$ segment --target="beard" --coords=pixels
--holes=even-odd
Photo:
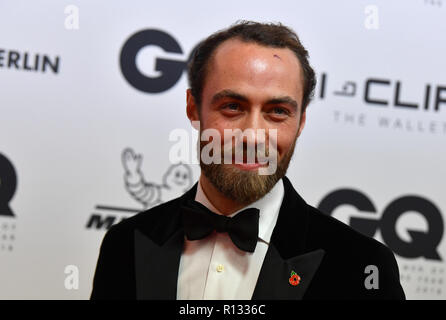
[[[201,171],[213,185],[218,190],[226,197],[242,205],[247,205],[261,198],[271,190],[280,179],[284,177],[287,171],[289,164],[294,153],[295,145],[297,140],[297,136],[289,149],[278,162],[276,170],[272,174],[264,175],[259,175],[257,170],[245,170],[238,168],[231,164],[224,164],[222,159],[221,164],[212,163],[208,164],[204,163],[201,158],[201,153],[202,149],[208,142],[204,141],[200,141],[200,150],[199,155]],[[233,149],[233,160],[235,155],[235,149]],[[270,151],[266,150],[267,155]]]

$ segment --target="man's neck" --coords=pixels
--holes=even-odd
[[[230,199],[225,196],[218,190],[215,187],[202,173],[200,179],[201,186],[204,193],[208,199],[216,209],[224,215],[229,215],[233,213],[246,206],[246,204],[241,204]]]

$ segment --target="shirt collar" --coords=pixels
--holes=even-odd
[[[259,217],[259,232],[258,237],[263,241],[269,244],[272,233],[276,223],[284,195],[284,188],[282,179],[280,179],[272,189],[264,196],[258,200],[240,209],[229,216],[230,217],[245,209],[254,207],[259,209],[260,212]],[[199,202],[215,213],[222,214],[212,204],[203,191],[200,180],[199,179],[198,183],[195,201]]]

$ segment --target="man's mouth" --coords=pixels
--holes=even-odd
[[[239,164],[235,163],[234,166],[243,170],[255,170],[264,166],[265,166],[264,164],[256,163],[248,164],[242,163],[244,164]]]
[[[234,155],[233,154],[232,163],[233,165],[243,170],[255,170],[257,169],[268,165],[268,161],[259,161],[259,160],[256,156],[254,162],[252,161],[248,161],[247,157],[245,154],[243,157],[243,162],[241,163],[237,163]]]

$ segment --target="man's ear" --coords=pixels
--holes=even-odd
[[[187,89],[186,93],[187,95],[187,105],[186,110],[187,116],[191,122],[195,129],[194,121],[200,121],[199,115],[198,112],[198,108],[196,104],[195,99],[192,94],[191,91],[191,89]]]
[[[299,137],[305,125],[306,121],[306,108],[304,112],[303,110],[302,116],[301,114],[300,120],[298,132],[297,137]]]

